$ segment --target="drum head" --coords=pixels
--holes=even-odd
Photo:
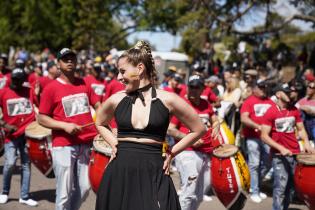
[[[306,154],[301,154],[297,155],[297,160],[298,162],[303,164],[306,165],[315,165],[315,154],[310,154],[304,153]]]
[[[107,156],[111,156],[112,150],[112,149],[108,143],[99,135],[97,135],[94,140],[93,142],[93,146],[96,151],[102,153]]]
[[[39,140],[51,135],[51,129],[46,128],[40,125],[35,121],[31,123],[25,128],[25,136],[36,139],[40,139]]]
[[[213,150],[213,155],[219,158],[225,158],[230,157],[234,155],[238,152],[238,147],[237,147],[233,145],[227,144],[222,144],[224,145],[220,145]]]

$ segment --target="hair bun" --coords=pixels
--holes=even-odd
[[[143,40],[141,40],[137,42],[134,47],[135,49],[142,50],[144,48],[145,49],[149,47],[150,48],[149,44]]]

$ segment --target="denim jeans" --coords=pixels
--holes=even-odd
[[[259,194],[260,190],[260,182],[262,179],[268,172],[271,166],[271,162],[269,154],[270,150],[270,147],[261,140],[257,138],[248,138],[246,141],[247,146],[248,158],[248,166],[250,171],[251,179],[250,188],[250,192],[253,194]]]
[[[204,194],[210,187],[211,180],[210,179],[210,156],[204,153],[193,151],[184,151],[176,156],[176,165],[179,171],[182,183],[182,192],[179,197],[180,203],[182,210],[197,210],[199,206],[203,199]]]
[[[56,178],[56,210],[76,210],[80,208],[82,202],[87,198],[90,188],[90,184],[88,176],[88,168],[90,153],[90,145],[81,144],[79,145],[59,147],[53,147],[52,149],[53,167]]]
[[[8,195],[10,190],[12,174],[15,166],[16,164],[17,156],[17,152],[18,150],[20,155],[21,161],[22,170],[21,177],[21,188],[20,197],[23,199],[28,199],[29,195],[30,181],[30,162],[28,154],[28,151],[25,145],[26,141],[24,135],[12,140],[4,145],[4,155],[5,159],[3,173],[3,189],[2,193]]]
[[[294,172],[296,164],[294,157],[287,157],[275,155],[273,157],[272,164],[274,171],[273,195],[273,205],[272,210],[287,210],[292,199],[293,199],[294,193]]]

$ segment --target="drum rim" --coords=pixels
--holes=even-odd
[[[111,156],[112,152],[112,148],[110,147],[105,147],[105,148],[101,146],[100,145],[100,144],[96,142],[103,141],[105,142],[105,140],[101,140],[99,139],[104,139],[99,136],[101,135],[97,135],[94,139],[93,142],[93,149],[97,152],[101,153],[107,156]]]
[[[301,154],[297,155],[297,156],[296,158],[298,163],[301,164],[311,166],[315,166],[315,154],[310,154],[304,153],[306,154]],[[309,157],[307,156],[314,157],[314,161],[313,163],[309,162],[309,159],[305,160],[303,160],[304,158],[302,157]]]
[[[51,129],[49,129],[45,127],[44,127],[37,122],[38,121],[34,121],[32,122],[26,126],[25,131],[25,136],[33,139],[40,140],[41,140],[47,137],[52,135],[52,133]],[[31,133],[27,130],[28,128],[29,127],[34,125],[36,125],[45,130],[45,132],[40,133],[42,134],[35,135]]]
[[[232,156],[233,156],[239,152],[239,148],[237,146],[230,144],[222,144],[214,148],[213,153],[212,152],[213,156],[214,156],[218,158],[228,158]],[[217,154],[215,152],[216,149],[219,149],[219,147],[224,147],[225,145],[232,146],[236,149],[235,152],[232,153],[227,156],[220,156]]]

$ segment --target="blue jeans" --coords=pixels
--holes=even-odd
[[[250,171],[251,179],[250,188],[251,188],[250,192],[253,194],[259,194],[260,190],[260,180],[266,175],[269,170],[271,166],[271,162],[269,154],[270,150],[270,147],[261,140],[257,138],[248,138],[246,141],[248,152],[248,166]]]
[[[16,164],[17,156],[17,152],[18,150],[20,155],[21,161],[22,170],[21,177],[21,188],[20,197],[23,199],[28,199],[29,195],[30,179],[30,162],[28,154],[28,151],[25,145],[26,141],[24,135],[12,140],[4,145],[4,155],[5,159],[3,173],[3,189],[2,194],[9,194],[11,184],[11,180],[14,168]]]
[[[273,195],[273,205],[272,210],[287,210],[292,199],[293,199],[294,193],[294,172],[296,164],[294,157],[287,157],[274,155],[273,158],[272,163],[274,171]]]
[[[211,163],[210,162],[210,158],[209,154],[207,154],[195,151],[184,151],[177,155],[175,161],[176,161],[176,165],[179,171],[182,182],[182,192],[179,197],[179,199],[182,210],[197,210],[201,202],[202,202],[204,193],[210,188],[211,182],[210,167]]]
[[[88,174],[88,168],[90,153],[90,145],[81,144],[79,145],[60,147],[53,147],[52,149],[53,167],[56,178],[56,210],[75,210],[79,209],[83,201],[87,198],[90,188],[90,184]]]

